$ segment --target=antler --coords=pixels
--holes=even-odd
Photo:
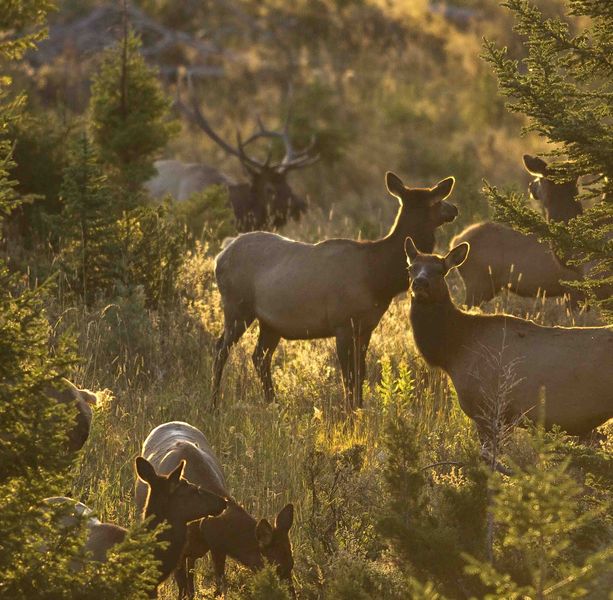
[[[244,149],[245,144],[240,141],[240,134],[237,132],[237,139],[238,145],[236,149],[228,143],[215,132],[206,119],[200,110],[200,106],[193,92],[193,87],[190,76],[188,74],[189,107],[182,101],[180,94],[180,83],[177,84],[177,92],[174,104],[190,121],[194,123],[201,129],[216,143],[223,149],[230,154],[239,158],[243,164],[256,169],[261,169],[264,165],[255,159],[247,155]]]
[[[292,145],[289,133],[290,110],[288,110],[282,131],[269,130],[265,127],[260,117],[256,117],[259,129],[243,141],[239,132],[237,130],[237,148],[233,147],[219,136],[212,128],[202,113],[198,102],[193,92],[191,77],[188,76],[188,83],[190,107],[186,106],[180,96],[178,83],[175,105],[189,120],[193,122],[224,150],[230,154],[238,157],[245,166],[260,170],[266,168],[273,169],[281,172],[285,172],[312,164],[320,158],[318,154],[310,155],[316,141],[314,135],[310,140],[309,144],[300,150],[295,150]],[[261,138],[274,138],[279,139],[284,143],[285,155],[281,162],[277,164],[270,165],[272,149],[269,148],[265,162],[261,162],[248,155],[245,150],[246,146]]]
[[[311,155],[316,142],[315,136],[312,136],[310,142],[304,148],[297,150],[293,147],[289,133],[289,125],[291,112],[288,110],[282,130],[278,131],[270,130],[265,128],[260,117],[257,118],[259,129],[246,143],[250,142],[259,137],[266,137],[279,139],[283,142],[285,150],[285,155],[281,162],[274,167],[281,171],[286,172],[292,169],[300,168],[316,162],[319,158],[319,154]]]

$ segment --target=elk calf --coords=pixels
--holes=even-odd
[[[214,565],[217,593],[221,593],[224,586],[225,561],[227,555],[253,570],[263,567],[265,559],[276,566],[279,577],[291,584],[293,561],[289,532],[293,521],[293,504],[286,505],[277,516],[274,528],[265,518],[257,521],[233,499],[227,498],[227,509],[218,516],[205,518],[198,522],[190,524],[188,530],[188,539],[183,558],[175,574],[180,598],[193,598],[195,594],[193,572],[195,561],[210,552]],[[187,423],[174,421],[159,426],[151,432],[143,445],[142,452],[161,473],[171,470],[181,461],[185,462],[185,474],[189,480],[221,496],[228,497],[227,486],[221,465],[202,432]],[[139,510],[145,498],[144,490],[137,487],[136,502]]]
[[[409,235],[414,237],[419,248],[427,252],[432,251],[435,242],[434,233],[439,226],[454,220],[458,213],[457,208],[443,200],[453,191],[454,179],[449,177],[432,188],[407,188],[394,173],[388,172],[386,176],[387,189],[400,203],[395,222],[387,236],[377,241],[359,241],[348,239],[329,239],[313,245],[288,239],[272,233],[256,232],[236,237],[216,258],[215,273],[222,300],[224,315],[224,332],[217,342],[213,379],[213,405],[217,404],[222,374],[230,350],[256,318],[259,323],[259,337],[253,356],[253,361],[268,401],[274,400],[271,366],[272,356],[281,338],[293,340],[335,337],[345,390],[349,406],[362,404],[362,385],[365,375],[365,358],[371,335],[394,297],[407,289],[405,257],[403,250],[404,239]]]
[[[186,480],[182,475],[186,462],[182,461],[166,475],[159,475],[150,462],[140,455],[135,462],[138,479],[144,489],[145,501],[142,507],[143,518],[150,518],[147,525],[151,530],[163,522],[168,526],[158,537],[159,541],[168,543],[164,549],[155,548],[154,557],[160,562],[158,582],[156,588],[176,569],[187,540],[187,523],[206,516],[219,515],[227,506],[225,499],[211,492],[202,489]],[[124,540],[127,532],[126,528],[110,523],[103,523],[92,517],[88,521],[88,538],[84,549],[91,553],[92,560],[106,562],[108,550]],[[84,505],[68,498],[50,498],[48,502],[74,502],[76,515],[86,515],[91,511]],[[71,521],[63,521],[63,526],[71,526]],[[157,596],[155,589],[150,596]]]
[[[488,415],[492,402],[503,402],[506,423],[511,423],[523,416],[536,421],[539,417],[537,408],[540,389],[545,387],[544,425],[548,428],[558,425],[572,435],[584,436],[613,416],[613,327],[542,327],[530,321],[507,315],[477,315],[460,311],[452,302],[445,278],[450,269],[459,267],[466,260],[470,246],[464,242],[455,247],[444,257],[419,252],[411,239],[407,237],[405,249],[409,265],[411,300],[410,319],[416,346],[428,363],[443,369],[452,379],[462,410],[475,422],[482,441],[488,439]]]
[[[459,269],[465,285],[465,304],[470,307],[478,305],[491,299],[503,289],[509,289],[520,296],[533,297],[540,292],[550,296],[559,296],[570,294],[572,305],[582,297],[579,293],[564,285],[560,281],[573,281],[581,277],[581,271],[562,265],[547,244],[540,242],[536,236],[523,234],[505,225],[491,222],[485,222],[469,226],[451,241],[451,248],[465,241],[471,245],[471,253]],[[523,160],[526,169],[536,177],[529,185],[530,195],[543,206],[547,219],[566,222],[582,213],[582,208],[577,199],[577,182],[557,183],[548,178],[549,172],[548,165],[541,159],[524,154]]]

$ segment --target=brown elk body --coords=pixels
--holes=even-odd
[[[142,518],[150,518],[147,525],[151,530],[163,523],[168,527],[158,535],[158,541],[167,542],[166,548],[162,549],[156,548],[154,556],[160,563],[158,585],[167,579],[176,568],[181,558],[187,539],[187,523],[211,515],[217,515],[226,509],[227,503],[223,497],[194,485],[183,477],[185,462],[180,462],[167,474],[158,474],[150,462],[139,455],[135,462],[138,479],[145,498],[142,508]],[[126,528],[110,523],[102,523],[96,519],[88,519],[88,536],[84,550],[91,552],[94,560],[105,561],[109,550],[115,545],[124,541],[127,532]],[[70,499],[58,499],[75,503],[75,513],[86,514],[87,507]],[[157,597],[156,590],[152,590],[151,597]]]
[[[180,598],[194,597],[193,569],[195,561],[210,551],[213,562],[218,593],[224,586],[225,561],[227,556],[254,570],[262,567],[265,559],[276,565],[279,576],[291,583],[293,560],[289,534],[293,518],[293,505],[288,505],[278,514],[274,528],[266,519],[257,521],[233,499],[227,498],[228,508],[218,516],[206,518],[189,525],[188,540],[183,559],[175,574]],[[184,461],[186,477],[192,482],[221,496],[229,496],[225,479],[221,465],[202,432],[187,423],[175,421],[163,424],[154,429],[143,444],[142,452],[161,474],[173,469],[179,462]],[[141,508],[144,498],[143,487],[136,487],[136,507]]]
[[[48,396],[60,403],[68,405],[72,404],[76,407],[76,411],[74,426],[68,433],[68,450],[72,453],[76,452],[83,447],[89,436],[92,419],[92,406],[95,406],[97,402],[97,395],[89,390],[79,388],[66,379],[62,378],[58,384],[48,386],[45,392]]]
[[[408,238],[406,246],[412,295],[410,317],[415,344],[428,363],[441,368],[450,376],[457,393],[461,408],[476,424],[481,438],[487,439],[487,418],[492,402],[503,402],[505,418],[508,424],[523,416],[535,421],[541,418],[538,406],[540,390],[545,389],[544,425],[549,428],[557,425],[572,435],[586,435],[613,416],[613,327],[545,327],[526,320],[507,315],[477,315],[461,311],[452,303],[445,277],[451,268],[460,266],[467,256],[469,245],[461,242],[444,257],[420,253]]]
[[[465,305],[476,306],[491,299],[503,289],[509,289],[522,297],[534,297],[541,293],[551,297],[569,294],[573,304],[580,298],[580,294],[560,282],[576,280],[582,276],[580,270],[567,267],[560,262],[546,243],[540,242],[536,236],[523,234],[505,225],[491,222],[473,224],[452,239],[450,247],[454,247],[463,242],[470,243],[471,251],[466,261],[458,268],[465,285]],[[547,219],[566,222],[582,213],[582,208],[577,199],[577,182],[557,183],[548,178],[548,165],[542,160],[525,154],[524,160],[525,168],[535,176],[529,187],[532,197],[543,206]]]
[[[244,141],[237,133],[237,145],[233,146],[216,133],[202,113],[189,80],[190,96],[189,107],[177,96],[176,106],[187,118],[228,154],[238,158],[249,179],[249,183],[237,183],[225,175],[207,165],[174,161],[156,161],[157,174],[145,186],[153,197],[161,198],[170,193],[178,201],[185,200],[195,193],[200,192],[213,184],[227,185],[231,205],[235,216],[238,232],[252,231],[270,227],[280,227],[290,219],[299,220],[307,207],[306,201],[292,190],[288,182],[288,175],[293,170],[304,168],[318,160],[318,156],[312,153],[314,140],[302,149],[294,149],[289,133],[289,111],[283,127],[280,131],[266,129],[258,118],[259,129]],[[272,162],[270,148],[267,157],[263,162],[246,151],[249,145],[262,139],[282,141],[286,153],[281,161]]]
[[[175,160],[161,160],[155,162],[156,175],[145,184],[145,188],[152,197],[160,200],[169,195],[179,202],[189,199],[193,194],[198,193],[213,185],[224,185],[228,190],[228,197],[235,217],[236,227],[239,232],[252,231],[270,226],[281,227],[289,218],[298,220],[308,207],[305,199],[295,193],[287,182],[286,175],[276,172],[274,168],[251,170],[249,183],[238,183],[228,176],[207,165],[199,163],[185,163]]]
[[[222,373],[230,349],[255,319],[259,321],[259,337],[253,356],[254,365],[263,385],[267,401],[274,398],[271,365],[272,356],[281,338],[290,339],[309,339],[335,337],[345,390],[349,405],[361,405],[366,353],[372,333],[394,297],[407,289],[406,268],[403,247],[405,237],[412,234],[421,250],[432,251],[435,241],[434,232],[442,224],[453,221],[458,214],[455,206],[443,201],[451,192],[454,180],[449,177],[430,189],[407,188],[395,174],[387,173],[386,180],[388,191],[398,199],[400,207],[394,224],[386,237],[376,241],[359,241],[347,239],[329,239],[316,244],[298,242],[271,233],[257,232],[240,236],[230,243],[216,258],[215,273],[222,299],[224,315],[224,332],[217,342],[213,387],[213,404],[217,403]]]

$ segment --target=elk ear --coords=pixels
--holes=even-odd
[[[406,188],[405,187],[401,179],[396,175],[390,171],[387,171],[385,179],[386,183],[386,187],[389,193],[395,196],[402,202],[402,196]]]
[[[275,528],[285,532],[289,532],[290,528],[292,527],[294,515],[294,508],[293,504],[289,503],[279,512],[276,518],[275,523]]]
[[[419,252],[416,247],[411,237],[407,237],[405,240],[405,246],[404,244],[405,252],[410,265],[415,259],[418,256]]]
[[[186,464],[186,460],[182,460],[179,464],[168,476],[168,480],[173,483],[178,483],[183,475],[184,469]]]
[[[455,183],[455,177],[449,177],[436,184],[436,185],[432,190],[437,198],[444,199],[451,194]]]
[[[546,162],[540,158],[525,154],[523,157],[523,162],[525,167],[527,171],[536,176],[545,176],[548,171],[548,166]]]
[[[463,242],[451,250],[449,252],[444,258],[444,264],[448,272],[452,268],[460,266],[467,258],[470,247],[469,243]]]
[[[271,544],[273,536],[273,529],[267,519],[261,519],[256,526],[256,537],[258,544],[259,548],[264,548]]]
[[[135,466],[138,477],[143,481],[147,483],[151,486],[157,481],[158,477],[154,468],[148,460],[141,456],[138,456],[135,460]]]

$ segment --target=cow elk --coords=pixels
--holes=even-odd
[[[274,528],[265,518],[257,521],[233,499],[229,498],[226,482],[220,463],[202,432],[187,423],[175,421],[163,424],[153,430],[143,444],[142,453],[161,474],[171,471],[181,462],[185,462],[185,475],[190,481],[227,499],[227,508],[222,514],[190,524],[188,528],[188,540],[183,557],[175,575],[179,591],[179,598],[193,598],[195,593],[193,571],[195,561],[210,552],[214,567],[217,593],[221,593],[224,587],[225,560],[228,556],[254,571],[264,566],[264,559],[276,566],[279,577],[291,584],[293,561],[289,532],[293,521],[293,505],[289,504],[278,513]],[[135,496],[137,507],[141,511],[145,498],[145,489],[138,482]]]
[[[176,569],[187,539],[187,523],[207,516],[218,515],[226,509],[227,503],[223,497],[201,488],[185,479],[183,473],[185,462],[181,462],[166,474],[158,474],[152,464],[140,455],[135,462],[138,480],[144,491],[145,499],[141,507],[143,519],[149,518],[146,526],[152,530],[162,523],[168,526],[158,535],[158,540],[167,544],[164,549],[156,548],[154,555],[156,560],[160,563],[157,587]],[[110,523],[103,523],[94,518],[88,518],[88,537],[84,549],[90,553],[93,560],[104,562],[110,549],[124,540],[127,533],[126,528]],[[71,499],[59,497],[48,499],[50,503],[61,502],[75,503],[75,515],[87,515],[92,513],[86,506]],[[157,597],[156,591],[152,590],[151,597]],[[63,525],[72,525],[64,520]]]
[[[68,433],[68,452],[75,453],[83,447],[89,436],[92,419],[92,406],[97,405],[97,395],[89,390],[79,388],[63,377],[59,382],[48,386],[45,390],[46,395],[52,398],[61,404],[69,405],[73,405],[76,410],[74,425]]]
[[[398,177],[389,171],[386,176],[387,189],[400,203],[395,222],[387,236],[375,241],[359,241],[348,239],[329,239],[313,245],[291,240],[272,233],[257,232],[241,235],[229,244],[216,258],[215,273],[222,300],[224,316],[224,331],[217,343],[213,379],[213,405],[217,403],[223,369],[231,348],[255,319],[259,321],[259,337],[253,356],[253,361],[268,401],[275,399],[270,365],[272,356],[281,338],[293,340],[335,337],[348,406],[361,406],[366,354],[371,335],[394,297],[407,289],[406,268],[403,246],[407,235],[413,236],[419,248],[427,252],[432,251],[435,241],[434,232],[440,226],[454,220],[458,213],[457,208],[444,200],[452,191],[454,179],[449,177],[432,188],[406,188]]]
[[[228,188],[229,198],[235,216],[237,229],[241,232],[252,231],[270,227],[279,228],[290,219],[299,220],[307,205],[305,199],[294,193],[287,180],[290,172],[311,165],[319,159],[313,152],[315,139],[302,149],[294,149],[289,132],[289,111],[283,127],[280,131],[266,129],[259,118],[258,123],[259,129],[245,140],[238,133],[236,146],[231,145],[216,133],[202,113],[191,88],[189,106],[178,97],[176,105],[186,117],[227,153],[238,158],[249,178],[249,183],[237,183],[230,178],[207,165],[182,163],[178,161],[156,161],[157,175],[146,184],[148,191],[157,199],[171,193],[177,201],[182,201],[214,184],[224,185]],[[286,152],[282,160],[273,163],[270,149],[264,162],[247,152],[247,147],[259,140],[280,140]]]
[[[543,327],[533,322],[504,314],[490,315],[473,314],[461,311],[452,302],[445,278],[450,269],[459,267],[466,260],[470,247],[466,241],[455,247],[444,257],[421,253],[409,237],[405,246],[409,267],[411,299],[410,320],[416,347],[429,364],[443,369],[452,380],[462,410],[475,422],[481,441],[490,440],[491,407],[497,403],[508,425],[524,417],[537,422],[541,417],[546,428],[557,425],[572,435],[585,436],[613,416],[613,327]],[[543,387],[546,399],[541,416],[539,400]]]
[[[509,289],[522,297],[534,297],[541,293],[554,297],[569,294],[572,306],[582,297],[579,293],[564,285],[561,281],[574,281],[581,277],[581,271],[563,265],[545,242],[540,242],[536,236],[523,234],[506,225],[490,222],[484,222],[469,226],[451,241],[451,248],[467,241],[472,249],[466,261],[458,268],[465,285],[465,305],[476,306],[491,299],[503,289]],[[525,167],[535,178],[529,185],[530,194],[543,207],[547,220],[566,222],[582,213],[582,208],[577,199],[577,182],[558,183],[551,180],[547,163],[541,159],[524,154],[523,160]]]

